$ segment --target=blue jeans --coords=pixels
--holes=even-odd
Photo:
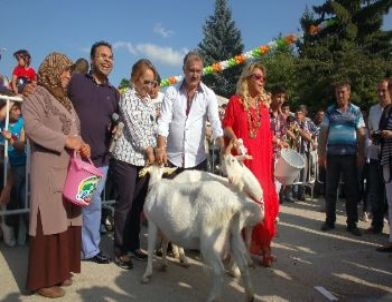
[[[83,217],[82,234],[81,259],[88,259],[93,257],[97,255],[100,251],[100,246],[99,248],[101,238],[100,231],[101,220],[102,210],[102,200],[101,195],[105,185],[108,170],[108,166],[104,166],[99,168],[104,175],[100,182],[98,183],[96,192],[95,192],[90,205],[82,209],[82,213]]]

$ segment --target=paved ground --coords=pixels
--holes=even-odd
[[[278,260],[270,270],[259,266],[252,271],[252,279],[257,292],[256,301],[329,301],[316,290],[314,286],[322,286],[341,301],[392,301],[392,254],[376,253],[375,248],[388,240],[386,235],[365,235],[361,237],[354,237],[345,231],[345,219],[342,205],[339,206],[337,230],[327,233],[320,232],[319,229],[325,215],[319,211],[320,205],[319,201],[307,201],[293,204],[286,204],[281,207],[279,233],[274,243],[274,252]],[[207,296],[211,279],[208,271],[204,268],[196,255],[191,255],[193,265],[187,269],[181,267],[173,260],[167,273],[155,272],[151,283],[147,285],[140,284],[140,279],[145,267],[145,262],[135,262],[135,268],[131,271],[124,271],[113,265],[100,265],[89,263],[82,263],[82,274],[74,277],[74,285],[66,290],[66,296],[56,301],[86,302],[133,301],[204,301]],[[27,296],[20,294],[24,287],[27,258],[27,247],[9,248],[0,243],[0,301],[40,301],[47,300],[36,295]],[[243,289],[239,281],[226,276],[223,301],[244,301]],[[105,249],[111,251],[112,238],[106,236],[103,243]],[[364,229],[370,224],[361,222],[359,226]],[[384,233],[388,232],[385,226]]]

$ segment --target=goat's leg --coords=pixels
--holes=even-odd
[[[148,260],[146,270],[142,278],[141,282],[144,283],[148,283],[150,280],[152,275],[153,269],[153,262],[152,264],[153,258],[153,253],[155,248],[158,230],[157,226],[150,220],[148,224]]]
[[[162,272],[166,272],[167,270],[168,265],[167,260],[167,253],[168,243],[169,243],[165,236],[163,235],[161,247],[162,249],[162,255],[161,264],[159,270]]]
[[[234,278],[239,278],[241,275],[241,273],[236,262],[234,260],[233,256],[230,256],[230,261],[228,265],[228,272],[229,276],[230,276]]]
[[[232,254],[238,266],[242,276],[244,283],[245,290],[247,297],[247,302],[251,302],[254,301],[254,291],[250,275],[248,261],[249,255],[241,236],[240,232],[237,232],[231,236],[230,241],[230,246]]]
[[[185,254],[184,248],[176,246],[178,249],[179,259],[180,263],[183,267],[188,268],[190,265],[189,261]],[[174,248],[174,245],[173,246]]]
[[[248,227],[250,226],[246,227],[245,226],[244,231],[245,243],[248,250],[249,252],[251,247],[252,233],[253,227]]]
[[[225,233],[221,231],[217,234],[209,235],[206,234],[202,236],[201,249],[202,254],[205,261],[209,264],[212,269],[213,275],[213,285],[209,296],[207,302],[220,301],[222,293],[224,272],[225,272],[224,266],[221,260],[221,256],[224,246],[225,240],[227,237]]]
[[[172,243],[171,244],[171,249],[173,257],[173,258],[178,259],[179,257],[179,247],[176,245]]]

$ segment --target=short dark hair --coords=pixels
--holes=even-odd
[[[275,87],[271,90],[272,97],[273,96],[274,96],[278,94],[287,94],[286,89],[282,86],[277,86]]]
[[[105,41],[99,41],[95,43],[94,43],[91,48],[90,54],[90,58],[93,59],[94,59],[96,52],[97,48],[101,46],[105,46],[109,48],[112,52],[112,45],[109,43]]]
[[[290,107],[290,105],[288,101],[285,101],[282,105],[281,107]]]
[[[305,104],[301,104],[300,106],[299,104],[297,111],[300,111],[304,113],[304,114],[308,114],[308,109],[306,105]]]
[[[343,87],[348,87],[351,91],[351,82],[349,80],[345,79],[345,80],[336,81],[334,84],[334,88],[337,89]]]
[[[31,62],[31,56],[29,52],[25,49],[21,49],[14,52],[13,57],[14,55],[15,59],[18,59],[18,57],[21,57],[27,62],[25,63],[29,66]]]

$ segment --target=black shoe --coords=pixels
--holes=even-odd
[[[364,233],[369,234],[381,234],[382,232],[382,227],[381,229],[373,227],[370,227],[364,231],[366,232]]]
[[[111,258],[103,254],[101,253],[103,252],[99,252],[98,254],[91,258],[86,259],[82,259],[85,261],[89,261],[94,262],[98,264],[107,264],[111,262]]]
[[[356,236],[362,236],[362,234],[360,230],[359,230],[357,226],[350,226],[352,227],[347,227],[347,231],[353,235]]]
[[[392,243],[389,244],[378,248],[377,247],[376,251],[381,252],[389,253],[392,252]]]
[[[300,195],[296,198],[300,201],[306,201],[305,195],[303,194]]]
[[[335,225],[333,224],[324,223],[321,227],[321,231],[328,231],[334,229],[335,229]]]
[[[127,270],[131,270],[133,267],[133,263],[130,256],[128,255],[123,255],[121,256],[115,256],[114,261],[115,264],[121,268]]]
[[[138,249],[136,250],[130,251],[130,254],[137,260],[142,261],[146,261],[148,257],[148,255],[140,249]]]
[[[296,200],[290,195],[289,196],[285,196],[287,197],[284,199],[285,202],[294,203]]]

